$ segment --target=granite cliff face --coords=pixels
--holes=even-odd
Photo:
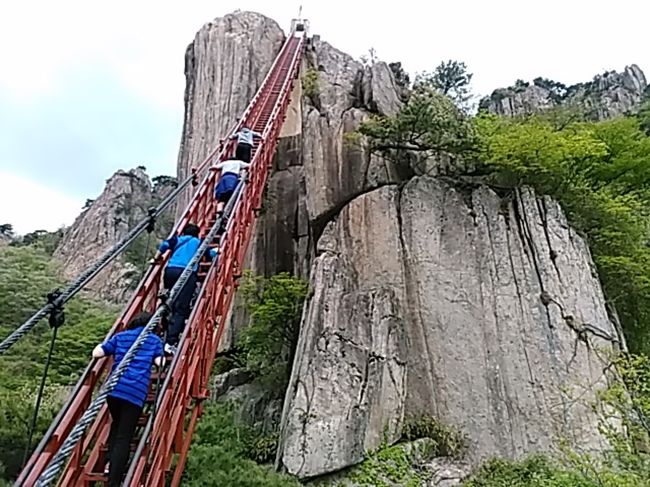
[[[585,242],[571,230],[557,204],[523,189],[513,201],[506,203],[486,186],[464,191],[442,180],[425,176],[410,180],[404,187],[386,186],[353,199],[328,225],[318,242],[310,280],[312,293],[304,314],[300,342],[284,406],[281,461],[288,471],[306,479],[356,464],[385,439],[398,440],[405,417],[431,414],[462,429],[470,440],[469,458],[476,461],[491,456],[518,457],[532,451],[549,450],[562,437],[584,448],[598,450],[601,445],[596,416],[589,406],[595,390],[606,385],[604,350],[612,350],[620,339],[605,310],[604,300]]]
[[[280,141],[253,244],[248,253],[246,267],[267,275],[286,270],[310,280],[310,296],[303,315],[301,335],[283,409],[278,464],[301,478],[318,477],[358,463],[386,437],[391,441],[399,439],[405,416],[429,413],[463,430],[470,442],[469,459],[474,462],[491,455],[517,457],[533,451],[548,450],[559,437],[595,450],[602,446],[594,414],[586,405],[606,381],[602,351],[617,347],[619,339],[605,309],[605,303],[587,246],[571,229],[557,204],[523,189],[512,199],[502,198],[486,187],[461,187],[443,177],[418,177],[398,171],[391,163],[371,155],[347,136],[371,113],[393,114],[401,105],[398,88],[386,63],[366,67],[315,36],[309,43],[303,60],[302,75],[317,72],[317,89],[297,86]],[[231,85],[218,83],[235,71],[251,97],[284,38],[276,24],[255,14],[241,12],[204,26],[188,53],[186,122],[179,160],[179,176],[214,145],[239,110],[249,98],[234,96]],[[253,44],[261,31],[268,41],[264,54],[251,54],[255,67],[241,76],[244,58],[210,54]],[[632,67],[630,77],[615,82],[622,92],[638,92],[645,83]],[[247,319],[235,308],[230,338]],[[235,29],[240,20],[257,28],[251,35]],[[623,110],[622,94],[606,110]]]
[[[157,204],[171,190],[173,183],[169,178],[158,184],[153,184],[142,168],[125,171],[120,170],[107,180],[106,185],[101,195],[80,214],[72,225],[65,232],[54,254],[54,258],[62,264],[64,278],[71,280],[92,264],[106,251],[125,236],[138,223],[147,215],[148,208]],[[86,289],[96,296],[110,301],[121,302],[128,298],[130,289],[138,282],[140,269],[123,254],[99,274]],[[156,228],[163,233],[170,228],[165,228],[165,218],[160,216]]]
[[[642,102],[648,85],[644,72],[635,64],[626,67],[621,73],[613,71],[595,76],[591,82],[581,83],[569,87],[546,79],[538,78],[532,84],[520,81],[512,87],[495,90],[491,95],[480,102],[480,108],[495,114],[509,116],[528,114],[560,105],[579,107],[591,119],[600,120],[634,112]]]
[[[201,162],[228,132],[255,94],[265,77],[284,41],[284,33],[275,21],[253,12],[241,12],[216,19],[204,25],[197,33],[194,40],[187,48],[185,58],[185,73],[186,79],[185,102],[186,109],[177,172],[179,180],[185,179],[190,173],[191,167]],[[183,209],[188,200],[187,195],[178,205],[179,210]]]

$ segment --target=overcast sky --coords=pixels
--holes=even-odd
[[[304,16],[311,21],[311,31],[357,58],[374,46],[380,59],[401,62],[410,73],[435,67],[442,59],[464,60],[474,74],[473,87],[478,94],[488,94],[497,87],[510,85],[518,78],[529,80],[540,75],[570,84],[591,79],[597,73],[637,62],[644,70],[650,66],[647,21],[650,10],[647,0],[549,0],[541,1],[489,0],[402,1],[316,0],[183,1],[117,0],[101,2],[75,0],[0,2],[0,223],[12,223],[19,234],[42,228],[50,230],[72,222],[86,198],[95,198],[116,169],[145,165],[150,175],[174,174],[183,116],[184,51],[196,32],[207,21],[237,9],[258,11],[275,19],[286,30],[302,3]]]

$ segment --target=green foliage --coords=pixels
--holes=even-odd
[[[434,155],[442,153],[465,154],[474,147],[474,128],[470,118],[464,115],[449,97],[441,94],[435,89],[420,84],[414,90],[407,103],[396,117],[375,116],[360,125],[359,132],[368,137],[370,150],[378,152],[388,159],[400,164],[412,162],[416,166]],[[410,162],[409,155],[418,160]]]
[[[250,323],[241,333],[237,341],[242,350],[241,359],[246,368],[259,380],[273,389],[279,389],[288,382],[297,341],[304,300],[307,294],[307,283],[284,272],[268,278],[261,276],[255,276],[249,272],[246,276],[243,284],[240,289],[243,294],[245,304],[250,314]]]
[[[279,436],[276,432],[272,434],[260,435],[252,440],[247,456],[252,460],[260,464],[273,462],[275,458],[278,447],[279,440]]]
[[[24,451],[27,445],[28,431],[32,420],[33,410],[36,401],[37,389],[36,385],[23,384],[13,389],[8,388],[3,385],[0,389],[0,462],[4,466],[5,474],[9,479],[18,473],[22,465]],[[66,397],[67,391],[63,386],[50,384],[45,389],[34,437],[38,440],[47,429]]]
[[[650,479],[650,359],[644,355],[633,355],[621,354],[613,363],[613,368],[618,374],[619,380],[615,382],[602,394],[601,401],[602,419],[600,429],[606,436],[611,446],[611,450],[605,458],[605,465],[611,469],[624,473],[630,478]],[[623,429],[618,425],[622,422]]]
[[[521,462],[510,462],[503,460],[493,460],[485,464],[467,480],[462,483],[462,487],[594,487],[598,485],[587,480],[578,473],[563,469],[542,456],[533,456]],[[614,487],[615,484],[605,484],[600,487]]]
[[[270,442],[266,439],[257,438],[253,429],[237,420],[232,404],[216,403],[206,407],[196,429],[186,465],[182,484],[189,486],[209,486],[234,485],[244,487],[297,487],[302,485],[290,477],[275,472],[269,467],[259,465],[249,458],[257,456],[266,459],[272,458]]]
[[[28,426],[35,402],[35,397],[52,333],[45,320],[0,358],[0,463],[4,464],[7,476],[12,478],[17,472],[27,440]],[[34,443],[41,437],[67,394],[65,387],[74,381],[89,361],[92,348],[103,339],[113,321],[116,310],[106,305],[84,298],[75,298],[65,306],[66,322],[59,330],[48,378],[45,400],[42,407]],[[35,311],[45,303],[45,295],[54,288],[62,284],[56,276],[56,269],[42,247],[35,243],[34,245],[14,247],[0,247],[0,340],[7,336]]]
[[[19,240],[12,242],[11,246],[30,246],[41,249],[48,255],[51,256],[59,245],[64,233],[64,229],[60,229],[54,232],[49,232],[45,230],[37,230],[26,234]]]
[[[556,102],[562,101],[566,96],[568,92],[567,86],[559,82],[554,81],[546,78],[538,77],[533,80],[534,85],[545,89],[549,91],[551,95],[551,99]]]
[[[160,175],[152,178],[152,182],[154,186],[155,191],[161,188],[166,186],[175,187],[178,185],[178,181],[176,177],[164,175]]]
[[[304,95],[310,98],[316,97],[319,93],[319,79],[320,75],[318,70],[314,68],[308,68],[303,76],[302,81],[302,86]]]
[[[433,456],[459,456],[465,451],[466,445],[466,438],[458,431],[450,427],[443,424],[431,416],[427,415],[423,415],[419,417],[412,417],[406,419],[402,429],[402,437],[404,440],[411,441],[422,438],[428,438],[433,441],[433,446],[435,451]]]
[[[644,102],[636,116],[638,120],[640,127],[645,133],[646,135],[650,135],[650,99],[649,101]]]
[[[398,485],[408,487],[416,487],[422,485],[429,477],[415,468],[413,455],[401,445],[396,445],[391,447],[385,446],[373,453],[350,474],[349,479],[356,485],[360,487],[389,487],[393,485]]]
[[[473,75],[467,71],[466,63],[453,60],[449,60],[438,65],[432,73],[424,72],[417,75],[415,80],[414,87],[416,90],[421,88],[438,90],[442,94],[451,98],[458,107],[465,108],[472,97],[469,86]]]
[[[610,370],[617,373],[619,380],[613,381],[607,390],[602,393],[596,409],[601,413],[600,430],[607,438],[610,448],[597,457],[571,450],[561,444],[564,455],[561,464],[541,456],[533,456],[520,462],[493,460],[485,464],[463,485],[467,487],[528,487],[647,487],[650,483],[650,361],[648,357],[623,354],[613,360]]]
[[[647,245],[650,204],[650,140],[642,131],[634,118],[621,118],[597,123],[575,122],[559,127],[547,117],[537,116],[521,119],[508,119],[485,115],[476,118],[480,157],[492,172],[492,181],[499,186],[512,188],[522,185],[530,185],[540,193],[548,194],[559,200],[572,224],[587,237],[607,296],[617,309],[632,350],[650,350],[648,339],[650,331],[650,250]]]

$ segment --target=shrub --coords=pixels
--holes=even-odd
[[[268,278],[253,275],[249,271],[241,288],[246,306],[250,314],[250,324],[239,334],[238,343],[242,350],[241,357],[242,364],[260,381],[274,390],[282,390],[282,386],[288,382],[298,337],[304,299],[307,294],[307,283],[284,272]]]
[[[318,70],[314,68],[308,68],[303,76],[302,81],[302,86],[304,95],[310,98],[316,97],[319,93],[319,79],[320,75]]]
[[[206,407],[196,429],[184,473],[182,484],[187,486],[230,485],[241,487],[297,487],[301,484],[288,476],[274,472],[271,468],[261,466],[248,458],[263,455],[265,460],[270,457],[271,441],[256,437],[254,429],[237,420],[232,403],[215,403]]]

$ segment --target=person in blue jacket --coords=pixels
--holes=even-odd
[[[237,139],[238,142],[236,147],[235,158],[244,162],[249,163],[251,160],[252,149],[254,144],[254,137],[263,138],[262,134],[254,131],[244,126],[239,132],[234,133],[231,137],[231,139]]]
[[[166,290],[171,290],[195,254],[202,242],[199,238],[199,227],[189,222],[183,230],[182,235],[173,237],[162,242],[156,255],[153,260],[158,261],[167,250],[172,252],[163,275],[163,285]],[[198,263],[196,264],[177,297],[171,304],[171,316],[166,338],[165,351],[171,354],[175,353],[179,338],[184,328],[185,322],[191,311],[191,303],[197,282]],[[219,252],[215,249],[209,249],[206,253],[206,257],[213,260]]]
[[[112,419],[109,435],[106,470],[109,487],[116,487],[120,485],[128,460],[131,442],[148,393],[152,364],[162,367],[164,363],[164,356],[162,340],[152,332],[147,336],[126,368],[115,386],[106,399],[109,412]],[[94,359],[114,355],[114,361],[111,373],[115,370],[150,320],[153,314],[146,312],[141,312],[128,323],[125,330],[112,336],[109,340],[96,346],[92,353]]]

